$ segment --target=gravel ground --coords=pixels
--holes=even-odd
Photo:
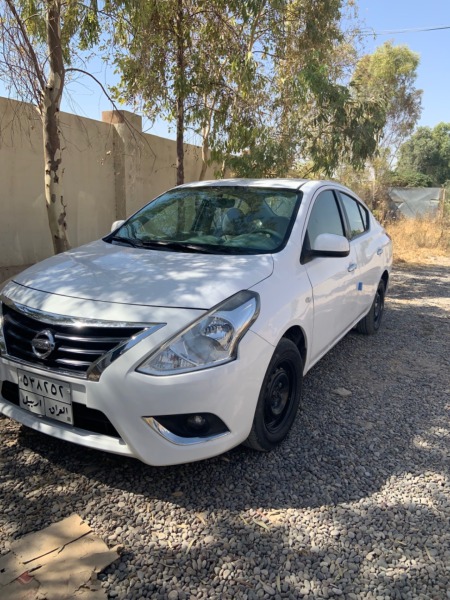
[[[78,511],[109,545],[121,544],[122,557],[99,576],[110,598],[224,599],[231,598],[364,598],[371,599],[414,598],[435,599],[450,598],[450,487],[449,483],[450,379],[450,269],[438,265],[414,270],[395,270],[382,329],[376,337],[367,338],[352,332],[309,373],[305,380],[303,408],[286,442],[273,454],[256,454],[242,447],[203,463],[155,469],[134,461],[62,443],[20,426],[3,417],[1,421],[0,553],[7,552],[10,541]]]

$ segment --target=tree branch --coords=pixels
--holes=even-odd
[[[103,84],[92,74],[85,70],[78,68],[72,67],[68,67],[65,72],[67,73],[72,72],[77,72],[84,75],[89,77],[95,81],[99,86],[106,97],[111,104],[114,110],[121,112],[120,109],[112,98]],[[145,141],[151,152],[155,156],[156,156],[148,141],[144,137],[142,132],[138,130],[125,118],[124,121],[126,125],[133,135],[133,136],[137,133]]]
[[[36,75],[38,79],[42,89],[43,91],[45,87],[45,80],[43,77],[42,71],[37,57],[26,30],[25,25],[17,11],[14,5],[13,0],[5,0],[16,21],[20,29],[26,45],[28,49],[29,55],[35,69]]]
[[[66,73],[73,72],[77,72],[84,75],[88,76],[94,80],[99,86],[106,97],[111,103],[115,110],[120,110],[102,83],[92,74],[85,70],[78,68],[72,67],[68,67],[65,71]]]

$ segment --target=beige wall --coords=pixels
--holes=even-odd
[[[64,197],[67,203],[68,232],[72,246],[77,246],[102,236],[108,232],[113,221],[132,213],[155,196],[176,184],[176,149],[174,141],[141,133],[141,118],[126,112],[126,123],[115,113],[103,113],[103,122],[84,118],[65,113],[61,113],[61,126],[63,134],[63,175]],[[42,140],[41,125],[36,112],[31,106],[0,97],[0,266],[22,265],[36,262],[53,254],[45,207]],[[199,148],[185,145],[185,178],[186,182],[196,180],[201,169]],[[206,178],[213,178],[213,169],[210,168]]]

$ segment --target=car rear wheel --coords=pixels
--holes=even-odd
[[[244,444],[256,450],[263,451],[269,451],[281,442],[286,436],[294,422],[300,401],[302,384],[303,368],[302,358],[296,345],[288,339],[282,339],[276,348],[268,368],[261,389],[250,434]]]
[[[357,330],[361,333],[367,335],[372,335],[376,333],[380,327],[384,310],[385,288],[384,280],[380,280],[375,297],[369,312],[357,325]]]

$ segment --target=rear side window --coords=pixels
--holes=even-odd
[[[318,235],[325,233],[329,233],[338,235],[345,236],[343,225],[335,196],[330,189],[319,194],[314,203],[309,219],[307,229],[307,237],[311,248],[314,248],[314,243]]]
[[[340,195],[348,220],[350,228],[350,240],[368,230],[368,226],[369,222],[367,210],[357,201],[344,193],[340,193]]]

